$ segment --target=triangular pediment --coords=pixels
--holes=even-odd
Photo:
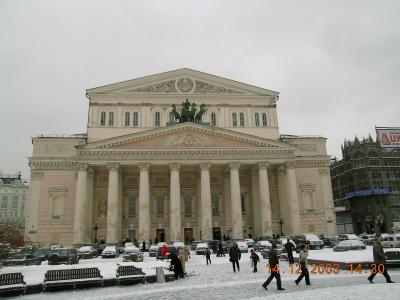
[[[288,150],[294,149],[294,146],[278,141],[266,139],[224,129],[207,126],[189,122],[149,130],[141,132],[112,138],[87,144],[79,147],[80,150],[95,150],[106,149],[110,150],[115,149],[127,150],[144,149],[198,148],[226,149],[253,148],[263,148],[267,147],[272,149],[281,150],[285,149]]]
[[[108,85],[87,90],[89,96],[97,94],[160,94],[195,95],[204,94],[215,95],[225,94],[234,96],[237,95],[256,95],[277,97],[278,93],[273,91],[213,75],[193,70],[186,68],[176,70],[144,77]]]

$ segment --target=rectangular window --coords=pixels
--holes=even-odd
[[[262,113],[262,121],[263,127],[266,127],[267,125],[267,118],[266,113]]]
[[[158,127],[160,126],[160,112],[156,112],[155,115],[155,126]]]
[[[241,193],[241,205],[242,213],[244,216],[246,211],[245,202],[245,194],[243,193]]]
[[[164,198],[162,196],[158,196],[156,199],[156,205],[157,205],[156,209],[157,213],[157,217],[163,217],[164,215]]]
[[[125,114],[125,126],[130,126],[130,114],[131,113],[127,112]]]
[[[400,208],[397,208],[393,209],[393,219],[396,221],[400,221]]]
[[[259,114],[257,113],[255,113],[255,126],[258,127],[260,126]]]
[[[129,196],[128,201],[128,215],[131,217],[136,215],[136,198],[133,196]]]
[[[238,114],[234,113],[232,115],[232,123],[233,127],[236,127],[237,125],[237,115]]]
[[[18,198],[19,197],[15,196],[14,195],[12,205],[12,209],[17,209],[18,207]]]
[[[134,112],[133,115],[133,126],[136,127],[138,126],[138,112]]]
[[[105,126],[106,122],[106,112],[101,112],[100,125],[101,126]]]
[[[219,205],[220,201],[219,196],[218,194],[213,194],[212,197],[212,215],[215,216],[219,216],[220,214],[219,209]]]
[[[245,126],[244,113],[240,113],[239,116],[240,126],[243,127]]]
[[[2,200],[2,209],[7,209],[8,205],[8,197],[6,196],[4,196]]]
[[[216,119],[216,113],[214,112],[212,113],[211,114],[211,126],[214,126],[215,127],[217,122]]]
[[[114,126],[114,113],[113,112],[109,112],[109,126]]]
[[[190,217],[192,216],[192,199],[190,195],[187,195],[185,198],[184,202],[185,208],[185,216]]]

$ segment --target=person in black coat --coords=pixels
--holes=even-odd
[[[287,238],[287,242],[284,245],[285,249],[287,253],[289,264],[294,264],[294,262],[293,253],[292,253],[295,247],[292,242],[288,239]]]
[[[276,278],[277,284],[277,289],[280,290],[284,290],[284,288],[282,288],[280,275],[279,268],[279,260],[277,251],[277,247],[276,243],[273,243],[271,249],[269,253],[269,263],[270,275],[266,281],[262,285],[264,289],[268,290],[267,286],[268,286],[273,279],[274,278]]]
[[[170,254],[171,264],[172,267],[174,272],[175,276],[176,279],[181,278],[185,277],[184,276],[183,268],[181,262],[176,254]]]
[[[206,262],[208,266],[209,262],[211,265],[211,252],[210,248],[207,248],[204,254],[206,258]]]
[[[375,238],[375,242],[373,248],[373,253],[374,263],[371,267],[371,274],[368,278],[368,282],[373,283],[374,276],[378,273],[382,273],[382,274],[385,278],[388,284],[389,283],[394,283],[391,279],[387,271],[386,258],[383,248],[381,244],[381,243],[383,239],[380,235]]]
[[[240,271],[239,263],[240,257],[241,259],[241,254],[240,249],[239,249],[237,244],[235,242],[234,245],[230,248],[229,253],[229,257],[230,262],[232,262],[233,267],[233,271],[236,272],[235,265],[236,265],[238,271]]]

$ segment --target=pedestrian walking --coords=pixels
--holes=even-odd
[[[254,267],[253,272],[258,272],[257,268],[257,264],[260,260],[258,254],[252,249],[251,250],[250,260],[251,258],[253,266]]]
[[[210,248],[207,248],[205,251],[204,256],[205,254],[207,266],[210,262],[211,265],[211,257],[210,259],[211,252]]]
[[[387,283],[394,283],[391,279],[387,271],[386,258],[385,254],[382,247],[381,243],[383,239],[382,236],[377,236],[374,243],[373,248],[373,254],[374,264],[371,265],[371,274],[368,278],[368,282],[373,283],[374,278],[377,273],[381,273],[385,278]]]
[[[229,257],[230,262],[232,262],[233,267],[233,271],[236,272],[236,268],[234,267],[237,267],[238,273],[240,270],[239,261],[241,258],[241,254],[240,249],[239,249],[237,244],[235,242],[231,248],[230,247],[229,254],[230,259]]]
[[[308,267],[308,259],[307,261],[308,253],[308,249],[306,245],[301,245],[299,255],[299,260],[301,267],[301,273],[297,279],[296,278],[295,282],[298,287],[300,282],[305,276],[306,285],[310,286],[311,285],[309,276]]]
[[[295,247],[293,243],[288,239],[287,238],[287,242],[284,245],[285,249],[287,253],[289,265],[294,264],[293,251]]]
[[[262,285],[264,289],[268,290],[268,286],[273,279],[276,278],[277,286],[277,290],[284,290],[286,289],[282,288],[280,275],[279,268],[279,260],[277,251],[277,247],[276,243],[272,243],[271,249],[269,253],[269,263],[268,268],[270,271],[270,275],[267,279]]]
[[[184,275],[181,262],[178,257],[175,253],[174,253],[170,255],[172,269],[173,269],[175,275],[175,279],[182,278],[184,277]]]

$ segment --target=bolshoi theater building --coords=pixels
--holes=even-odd
[[[75,134],[66,136],[44,135],[32,138],[33,152],[30,158],[31,175],[26,224],[26,237],[42,245],[55,244],[69,245],[87,243],[103,239],[108,243],[115,243],[127,237],[133,240],[183,241],[220,239],[224,236],[236,239],[284,234],[309,233],[335,234],[336,227],[329,168],[329,157],[326,151],[326,138],[313,136],[282,135],[279,130],[277,114],[278,92],[185,68],[90,89],[86,93],[89,105],[86,134]],[[186,98],[197,110],[203,103],[207,111],[198,122],[179,122],[171,112],[174,103],[178,111]]]

